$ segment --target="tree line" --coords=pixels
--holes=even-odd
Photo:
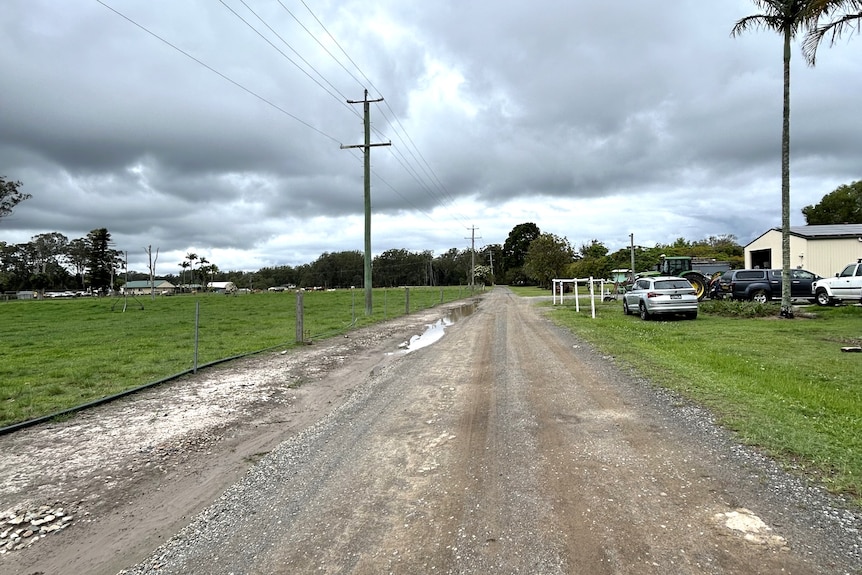
[[[523,223],[513,228],[504,244],[489,244],[476,251],[453,248],[437,256],[430,251],[414,252],[404,249],[386,250],[372,259],[374,287],[392,287],[408,285],[467,285],[472,281],[479,284],[548,285],[552,277],[609,277],[612,269],[629,266],[631,253],[628,248],[612,253],[597,239],[574,250],[565,238],[542,233],[536,223]],[[30,242],[10,245],[0,241],[0,291],[22,291],[84,290],[104,293],[118,289],[127,281],[151,280],[150,272],[125,271],[124,253],[112,248],[111,234],[105,227],[91,231],[86,237],[72,240],[57,232],[35,235]],[[158,278],[190,291],[204,288],[211,281],[230,281],[241,287],[254,290],[282,286],[331,289],[363,286],[364,255],[357,251],[325,252],[313,262],[296,266],[265,267],[255,271],[223,271],[204,256],[190,252],[173,272],[158,274]],[[636,260],[644,270],[654,266],[660,254],[718,258],[737,263],[742,262],[742,249],[731,235],[691,242],[680,237],[674,244],[635,248]]]
[[[117,281],[117,271],[124,266],[122,252],[112,248],[110,234],[106,228],[92,230],[86,237],[70,240],[62,233],[54,232],[36,235],[29,242],[18,244],[0,243],[0,291],[18,291],[25,290],[42,291],[55,289],[99,291],[104,292],[113,289]]]
[[[612,269],[630,268],[631,248],[624,248],[612,253],[601,241],[595,239],[575,249],[566,238],[542,232],[534,222],[515,225],[503,244],[489,244],[475,251],[454,248],[435,256],[431,251],[413,252],[403,249],[386,250],[372,260],[374,287],[391,287],[405,285],[465,285],[469,283],[549,286],[552,278],[610,277]],[[0,243],[0,292],[28,290],[84,290],[104,293],[119,289],[126,280],[150,280],[156,269],[142,273],[125,269],[124,253],[112,247],[111,235],[106,228],[98,228],[81,238],[71,240],[57,232],[35,235],[30,242],[16,244]],[[214,281],[231,281],[239,287],[255,289],[283,286],[334,288],[363,286],[364,260],[361,251],[322,253],[314,262],[295,266],[264,267],[254,272],[221,270],[204,256],[189,252],[174,272],[157,276],[182,288],[199,289]],[[720,235],[692,241],[680,238],[669,244],[633,247],[637,271],[653,270],[662,255],[680,255],[727,261],[734,267],[743,267],[744,251],[734,235]],[[862,223],[862,181],[856,181],[826,194],[817,205],[806,206],[802,211],[808,224]],[[18,191],[21,182],[8,183],[0,177],[0,217],[9,213],[14,205],[30,197]]]

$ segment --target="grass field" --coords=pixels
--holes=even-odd
[[[18,301],[0,302],[0,427],[51,414],[183,372],[195,366],[195,319],[198,315],[198,365],[274,347],[288,348],[296,345],[296,295],[292,292],[224,296],[216,294],[180,295],[172,297],[86,298],[67,300]],[[403,288],[374,290],[374,315],[365,317],[364,291],[304,292],[304,339],[319,339],[406,313],[407,291]],[[410,312],[470,296],[469,287],[412,287],[409,292]]]
[[[846,494],[862,503],[862,353],[841,353],[841,347],[862,345],[862,307],[811,308],[793,320],[777,320],[778,307],[724,306],[706,302],[697,321],[642,321],[634,316],[623,316],[621,302],[599,302],[592,320],[588,303],[577,313],[570,297],[564,305],[550,308],[551,318],[655,382],[709,408],[725,426],[735,431],[742,441],[762,449],[795,470],[816,478],[834,492]],[[291,293],[234,296],[208,295],[128,299],[123,313],[121,299],[0,302],[0,426],[49,414],[189,370],[194,366],[195,312],[199,305],[199,365],[250,352],[296,345],[296,297]],[[363,290],[304,293],[306,338],[319,339],[405,313],[405,289],[374,290],[374,316],[365,318]],[[470,296],[468,288],[410,288],[410,312]],[[549,295],[549,290],[515,289],[521,295]]]
[[[646,321],[622,314],[622,302],[600,302],[595,319],[591,319],[589,303],[576,312],[571,298],[565,305],[552,308],[550,317],[604,351],[636,369],[655,383],[709,408],[723,425],[735,431],[744,443],[756,446],[795,470],[816,478],[834,492],[846,494],[862,505],[862,354],[841,352],[841,347],[862,345],[862,307],[806,308],[793,320],[777,319],[778,303],[766,308],[767,317],[738,317],[755,308],[745,305],[730,306],[735,315],[727,316],[722,302],[704,302],[697,321]]]

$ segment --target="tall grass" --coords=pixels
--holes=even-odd
[[[550,317],[604,351],[640,371],[657,385],[665,386],[694,401],[710,408],[725,426],[735,431],[743,442],[757,447],[795,468],[816,477],[835,492],[847,493],[862,503],[862,376],[862,354],[841,352],[841,347],[862,345],[862,307],[813,308],[791,320],[777,319],[778,309],[762,318],[763,312],[704,304],[696,321],[643,321],[635,316],[623,316],[621,302],[601,302],[597,307],[597,318],[591,319],[589,311],[576,313],[573,305],[551,307]]]
[[[291,292],[228,296],[216,294],[184,295],[152,299],[148,297],[59,300],[0,302],[0,426],[47,415],[177,374],[194,367],[196,312],[198,316],[198,365],[256,351],[279,347],[289,348],[296,345],[296,296]],[[319,339],[406,313],[407,289],[400,288],[374,290],[373,315],[365,317],[364,291],[304,292],[304,339]],[[471,295],[469,288],[463,287],[414,287],[409,290],[410,313]]]

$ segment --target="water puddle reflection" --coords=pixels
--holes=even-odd
[[[409,341],[403,343],[398,346],[400,351],[395,353],[408,353],[428,346],[440,340],[445,334],[446,328],[452,325],[459,320],[471,315],[477,307],[477,303],[473,302],[448,310],[445,316],[434,323],[427,325],[425,331],[421,334],[412,336]]]

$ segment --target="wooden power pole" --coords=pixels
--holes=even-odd
[[[471,239],[471,261],[470,280],[470,284],[471,296],[474,290],[475,278],[475,238],[476,240],[475,232],[477,228],[474,226],[470,228],[471,232],[471,237],[466,239]]]
[[[364,158],[364,193],[365,215],[364,274],[365,302],[365,313],[368,317],[373,314],[372,291],[371,240],[371,193],[370,170],[370,148],[378,146],[389,146],[392,142],[371,144],[370,139],[370,103],[383,101],[383,98],[368,100],[368,92],[367,88],[364,92],[364,99],[360,101],[346,100],[350,104],[364,103],[364,144],[347,146],[341,145],[341,149],[358,148],[363,148]]]

